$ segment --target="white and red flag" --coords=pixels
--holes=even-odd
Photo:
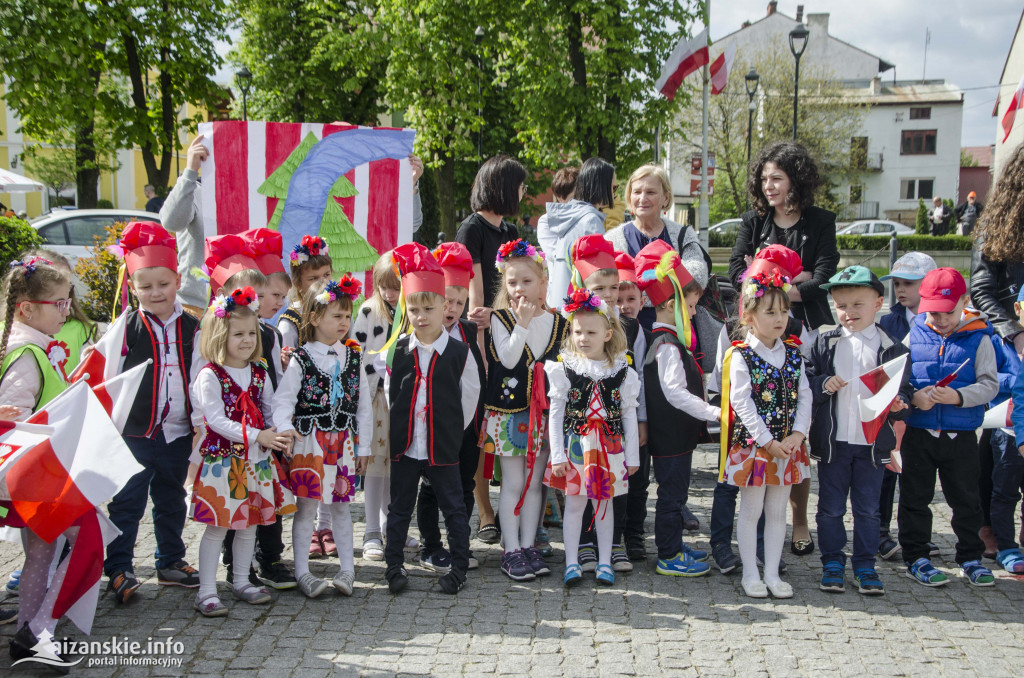
[[[730,43],[722,53],[711,63],[709,71],[711,80],[711,94],[716,95],[721,93],[727,85],[728,79],[728,75],[731,70],[735,58],[736,50],[735,43]]]
[[[873,369],[858,378],[871,395],[858,398],[860,418],[865,439],[868,444],[873,444],[888,414],[890,408],[897,396],[907,362],[907,356],[904,354]]]
[[[127,323],[127,313],[121,313],[113,323],[94,345],[87,348],[83,354],[81,361],[69,377],[69,382],[74,383],[84,379],[90,386],[95,388],[104,382],[119,376],[121,358],[127,351],[125,344],[125,331]]]
[[[152,363],[152,359],[148,359],[143,363],[139,364],[112,378],[107,380],[92,388],[94,394],[109,416],[119,433],[122,433],[133,404],[134,404],[138,389],[147,371]]]
[[[1023,75],[1013,95],[1001,121],[1001,125],[1004,132],[1004,137],[1001,143],[1005,143],[1011,133],[1015,119],[1016,113],[1024,104],[1024,77]]]
[[[84,513],[75,523],[79,530],[71,551],[67,558],[67,568],[51,615],[57,620],[66,615],[83,633],[90,634],[100,590],[105,548],[121,533],[100,508]]]
[[[655,84],[655,88],[667,98],[672,101],[676,92],[684,79],[709,62],[708,32],[706,28],[691,39],[685,38],[681,39],[662,68],[661,74]]]
[[[1013,402],[1012,397],[1008,399],[988,410],[985,415],[982,427],[984,429],[989,429],[1012,428],[1013,426],[1011,419],[1013,408]]]

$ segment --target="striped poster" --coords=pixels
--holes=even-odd
[[[310,132],[320,140],[325,136],[354,129],[387,131],[394,128],[371,128],[332,124],[221,121],[200,124],[199,129],[209,153],[202,167],[202,209],[206,236],[241,232],[255,227],[266,227],[279,201],[261,194],[256,190],[274,172]],[[373,161],[359,165],[345,175],[359,193],[354,197],[336,199],[357,231],[380,253],[413,240],[413,186],[411,166],[407,156]],[[286,254],[297,243],[284,242]],[[309,234],[316,235],[319,229],[319,224],[309,229]],[[367,284],[371,277],[367,272]]]

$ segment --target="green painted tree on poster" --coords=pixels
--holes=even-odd
[[[289,155],[286,159],[258,188],[257,192],[265,196],[278,199],[274,212],[268,224],[268,228],[276,230],[283,212],[284,202],[287,197],[290,178],[305,158],[311,148],[319,141],[313,133],[309,133],[302,141]]]

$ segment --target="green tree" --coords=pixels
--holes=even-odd
[[[31,175],[46,186],[48,191],[53,194],[53,204],[60,201],[60,194],[64,191],[75,186],[75,152],[73,148],[67,147],[60,147],[48,149],[36,145],[28,148],[23,156],[26,169]]]
[[[919,198],[919,202],[916,215],[915,224],[915,233],[919,235],[929,235],[930,233],[929,211],[924,202],[924,200]]]
[[[353,197],[358,193],[349,180],[341,175],[330,190],[319,232],[320,237],[327,243],[334,271],[338,273],[345,272],[363,272],[371,269],[380,255],[363,237],[358,234],[339,203],[335,198]]]

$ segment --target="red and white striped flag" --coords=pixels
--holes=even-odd
[[[685,78],[709,62],[708,32],[706,28],[691,39],[682,38],[662,68],[661,74],[655,84],[655,88],[670,100],[674,100],[674,95]]]
[[[730,43],[726,48],[711,64],[709,70],[711,81],[711,94],[717,95],[721,93],[727,85],[728,79],[728,75],[731,70],[735,57],[736,50],[735,43]]]
[[[1001,121],[1001,125],[1004,132],[1004,137],[1001,143],[1005,143],[1009,136],[1013,127],[1017,110],[1021,108],[1024,103],[1024,77],[1023,75],[1013,95]]]
[[[65,615],[85,634],[89,634],[94,620],[99,594],[105,548],[121,533],[100,509],[86,511],[76,522],[79,532],[68,558],[67,570],[52,612],[53,618],[58,619]]]
[[[87,348],[83,354],[81,361],[69,377],[69,382],[73,383],[84,380],[93,388],[100,386],[103,382],[113,379],[118,376],[122,356],[126,354],[125,338],[125,331],[127,324],[127,313],[122,313],[95,344]]]
[[[985,415],[982,427],[984,429],[1013,428],[1011,419],[1013,408],[1013,399],[1009,398],[988,410]]]
[[[150,359],[92,388],[93,392],[109,416],[120,434],[122,433],[144,376],[152,363]]]
[[[907,361],[907,355],[904,354],[860,376],[859,380],[872,395],[858,398],[860,418],[865,439],[868,444],[873,444],[889,412],[891,406],[898,394]]]

